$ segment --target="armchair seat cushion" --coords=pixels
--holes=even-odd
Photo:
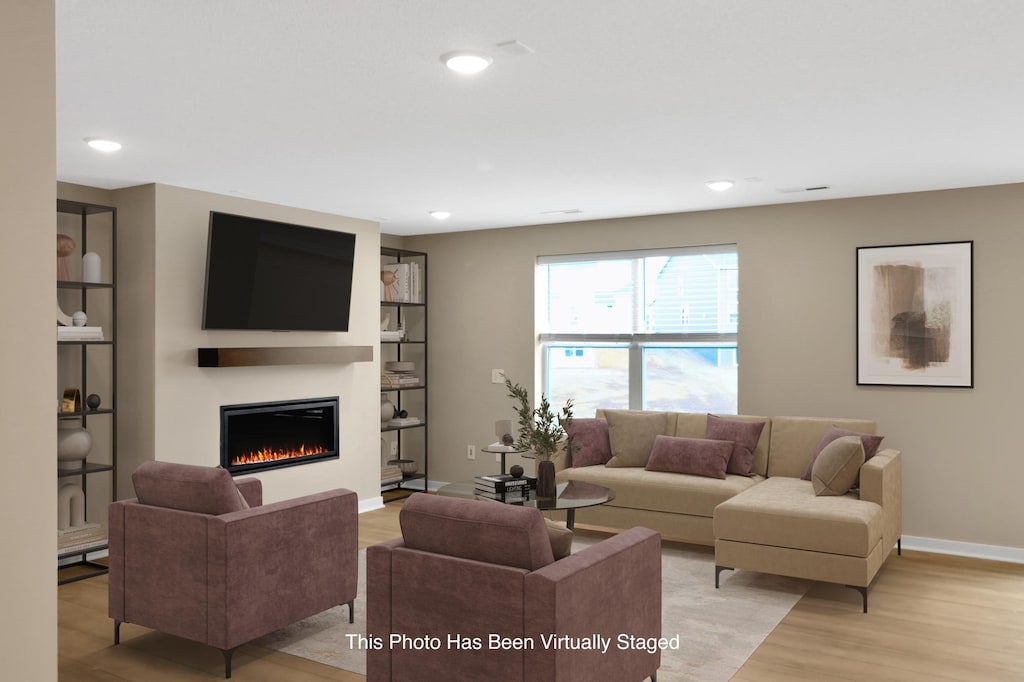
[[[883,527],[882,508],[876,503],[860,499],[855,491],[839,496],[816,496],[811,482],[789,477],[772,477],[719,505],[714,511],[714,532],[717,539],[865,558],[882,539]]]

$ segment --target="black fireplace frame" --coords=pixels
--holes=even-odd
[[[320,461],[340,459],[340,443],[339,422],[340,400],[338,395],[318,398],[272,401],[267,402],[224,405],[220,406],[220,464],[233,476],[249,474],[255,472],[297,466]],[[230,464],[230,454],[228,450],[228,419],[233,416],[277,411],[286,408],[290,410],[329,408],[333,410],[333,448],[327,452],[283,459],[234,465]]]

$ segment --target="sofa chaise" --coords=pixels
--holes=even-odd
[[[859,468],[859,487],[840,494],[817,494],[810,475],[812,458],[834,434],[864,434],[864,441],[878,447],[875,422],[861,419],[804,417],[769,417],[599,409],[595,419],[577,419],[571,429],[581,449],[570,456],[563,451],[556,458],[556,482],[581,480],[613,488],[616,498],[605,505],[577,510],[576,523],[617,528],[647,526],[672,539],[715,547],[716,587],[722,570],[738,568],[842,584],[859,590],[867,611],[867,588],[894,546],[899,547],[901,531],[901,453],[893,448],[876,451]],[[658,459],[662,466],[651,466],[654,452],[661,446],[706,449],[734,429],[757,436],[749,444],[747,473],[727,472],[714,457],[698,458],[698,473],[681,473],[691,469],[664,465],[665,457]],[[716,466],[703,466],[712,458]]]

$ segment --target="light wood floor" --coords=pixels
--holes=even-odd
[[[870,589],[869,614],[861,614],[860,597],[854,590],[816,583],[733,678],[734,682],[789,682],[800,680],[823,682],[882,680],[915,682],[1024,680],[1024,566],[980,561],[905,551],[902,557],[891,556]],[[107,617],[107,577],[103,576],[58,586],[59,632],[59,675],[62,682],[169,682],[223,679],[223,658],[217,650],[128,624],[121,627],[122,645],[112,647],[113,622]],[[235,653],[233,679],[248,682],[281,682],[363,681],[365,677],[278,652],[247,644]],[[360,548],[398,536],[399,502],[360,516]],[[724,573],[722,589],[727,589],[729,573]]]

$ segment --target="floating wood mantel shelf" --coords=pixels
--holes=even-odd
[[[373,360],[373,346],[301,346],[297,347],[198,348],[198,367],[230,367],[313,364],[342,364],[358,362],[368,362]]]

